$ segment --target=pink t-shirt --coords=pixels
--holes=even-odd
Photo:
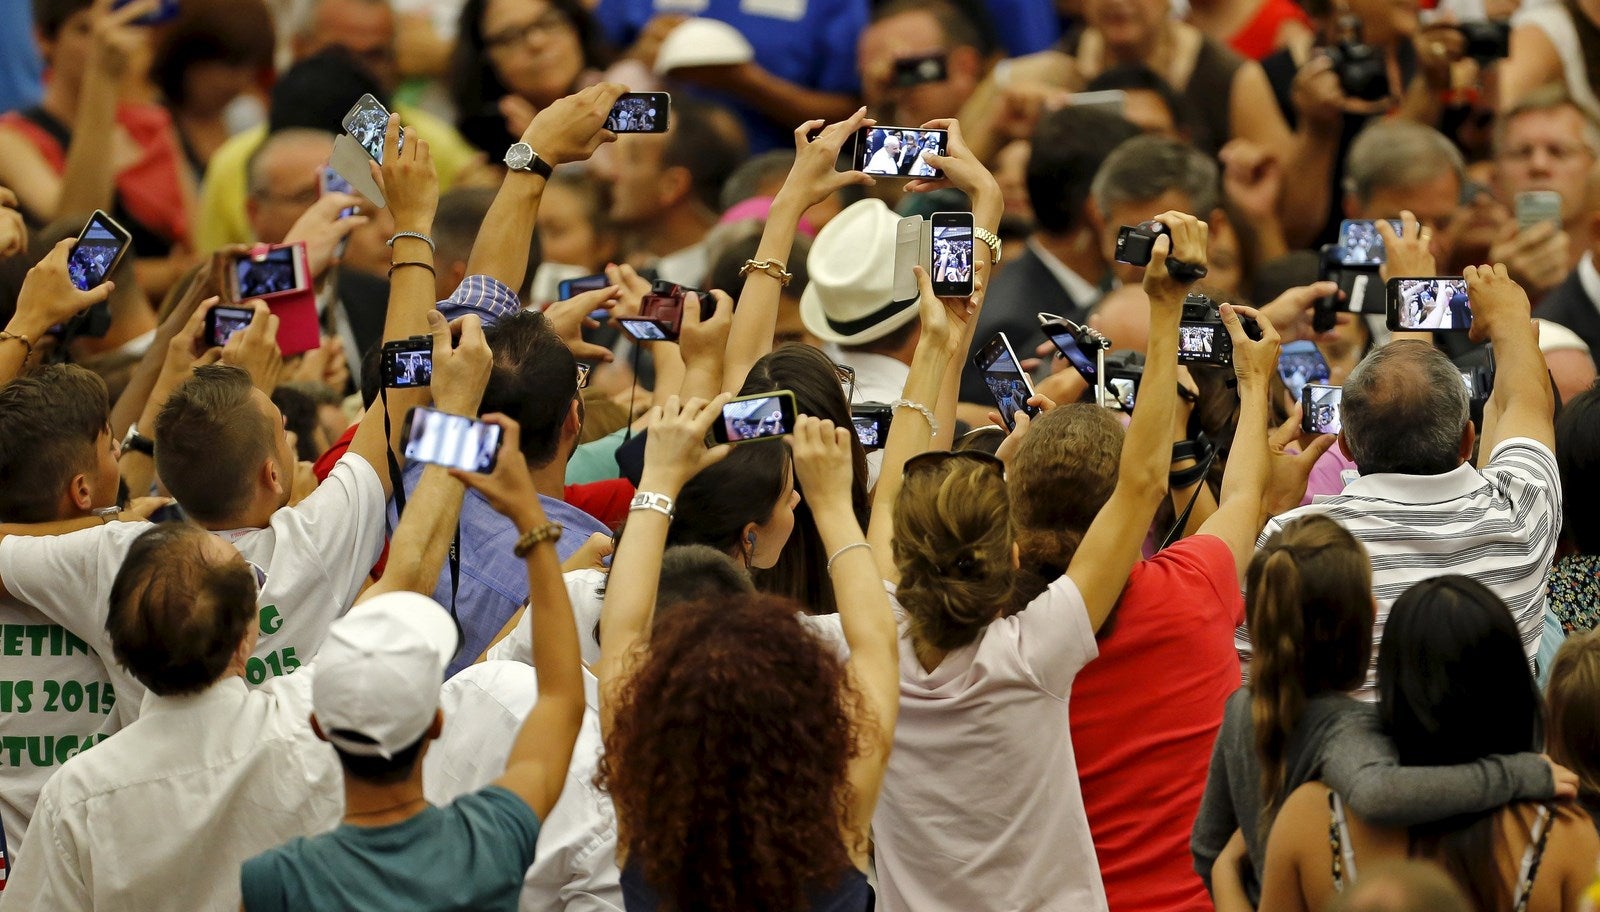
[[[993,621],[975,643],[951,652],[932,673],[923,670],[913,651],[904,610],[894,602],[900,622],[901,701],[893,748],[874,819],[879,907],[887,912],[971,912],[982,909],[1039,912],[1105,912],[1107,906],[1079,785],[1069,726],[1068,701],[1074,676],[1098,653],[1084,601],[1070,578],[1063,576],[1018,614]]]
[[[1324,453],[1317,461],[1309,474],[1306,492],[1300,506],[1311,504],[1314,497],[1321,495],[1331,496],[1341,494],[1348,483],[1354,476],[1346,476],[1346,471],[1353,472],[1357,469],[1355,463],[1344,456],[1337,444]]]

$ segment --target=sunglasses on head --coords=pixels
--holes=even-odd
[[[910,476],[913,472],[940,468],[951,462],[968,462],[993,469],[997,477],[1004,479],[1005,473],[1005,465],[998,457],[978,450],[965,450],[961,451],[934,451],[922,453],[907,460],[904,465],[903,476]]]

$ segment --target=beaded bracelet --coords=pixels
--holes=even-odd
[[[905,408],[914,410],[921,413],[929,425],[930,429],[930,435],[937,436],[938,432],[938,424],[933,412],[925,405],[902,398],[891,403],[891,409]]]

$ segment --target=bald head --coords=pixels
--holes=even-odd
[[[1142,353],[1146,350],[1149,333],[1149,300],[1141,285],[1129,284],[1111,291],[1095,306],[1087,321],[1089,325],[1107,337],[1112,342],[1112,350],[1130,350]]]
[[[251,158],[248,167],[248,213],[256,240],[266,243],[280,243],[298,218],[316,201],[320,193],[319,170],[330,158],[333,146],[332,134],[310,129],[286,129],[269,135]]]
[[[1469,397],[1459,369],[1442,353],[1424,341],[1396,341],[1371,353],[1355,368],[1344,383],[1341,407],[1344,447],[1363,475],[1379,473],[1439,475],[1456,469],[1471,451],[1472,438]]]

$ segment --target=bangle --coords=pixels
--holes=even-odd
[[[670,520],[675,516],[675,504],[673,498],[661,493],[639,491],[635,494],[630,503],[629,512],[648,510],[660,513]]]
[[[898,409],[904,408],[914,410],[922,414],[930,427],[930,436],[938,436],[938,425],[933,412],[925,405],[902,398],[891,403],[891,409]]]
[[[436,249],[435,242],[428,236],[419,232],[405,231],[399,231],[385,243],[392,249],[397,240],[401,238],[412,238],[423,241],[430,247],[430,251],[436,253]]]
[[[388,275],[392,277],[394,271],[399,268],[408,267],[418,267],[426,269],[430,274],[436,276],[437,274],[433,265],[419,261],[403,261],[396,263],[392,263],[388,271]]]
[[[561,536],[564,528],[560,523],[549,522],[544,525],[535,527],[522,534],[514,546],[513,551],[516,558],[525,558],[538,544],[557,541]]]
[[[747,260],[740,269],[739,276],[743,278],[752,272],[760,271],[779,281],[781,287],[786,287],[791,283],[793,276],[786,268],[786,264],[782,261],[770,258],[761,260],[751,259]]]
[[[859,541],[844,546],[836,551],[827,559],[826,566],[826,571],[831,574],[834,562],[847,552],[857,549],[866,549],[870,551],[872,546],[869,542],[863,541]]]
[[[30,360],[34,352],[34,344],[26,335],[9,333],[10,332],[0,331],[0,342],[7,341],[15,341],[21,343],[25,349],[25,353],[23,361],[24,366]]]

